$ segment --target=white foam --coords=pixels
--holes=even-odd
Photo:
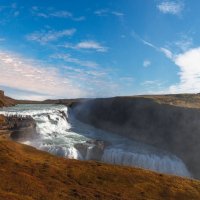
[[[190,177],[191,175],[188,171],[184,163],[179,159],[175,156],[165,155],[157,155],[149,153],[150,154],[143,154],[131,152],[126,152],[120,149],[116,149],[112,148],[104,151],[104,153],[102,157],[102,161],[109,163],[121,165],[131,166],[135,166],[152,170],[157,171],[163,173],[172,174],[182,176]]]

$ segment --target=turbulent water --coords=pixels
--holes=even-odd
[[[135,166],[157,171],[160,172],[190,177],[191,176],[183,162],[174,155],[156,149],[148,145],[142,144],[114,134],[102,131],[93,127],[80,122],[73,117],[73,111],[65,106],[57,105],[16,105],[18,106],[1,109],[0,114],[8,116],[12,116],[14,115],[24,117],[30,116],[35,120],[36,124],[37,137],[35,139],[23,140],[21,142],[30,145],[42,150],[50,152],[50,153],[68,158],[83,160],[98,160],[103,162],[116,164],[120,165]]]

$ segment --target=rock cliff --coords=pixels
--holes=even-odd
[[[15,100],[4,95],[4,91],[0,90],[0,107],[7,106],[11,106],[15,105]]]
[[[9,132],[10,137],[15,140],[20,140],[20,141],[37,137],[36,126],[36,124],[34,120],[30,117],[16,117],[14,116],[6,117],[2,115],[0,115],[0,133],[5,131]]]
[[[163,150],[166,150],[176,155],[183,160],[196,179],[200,179],[200,161],[199,157],[200,147],[200,109],[196,108],[191,108],[171,105],[158,102],[151,98],[137,97],[138,98],[124,97],[115,97],[117,98],[99,99],[90,100],[77,104],[73,106],[73,110],[77,118],[82,121],[101,129],[125,136],[138,141],[152,145]]]

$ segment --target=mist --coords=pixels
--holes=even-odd
[[[200,163],[199,159],[200,143],[200,110],[193,108],[179,107],[171,105],[157,103],[153,100],[147,98],[137,97],[115,97],[117,98],[98,99],[90,100],[74,106],[73,109],[76,117],[80,120],[103,130],[108,131],[135,141],[141,142],[145,144],[151,145],[161,150],[163,150],[173,154],[180,158],[186,165],[195,178],[200,178],[200,168],[199,170]]]

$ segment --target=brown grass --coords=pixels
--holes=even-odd
[[[161,104],[167,104],[180,107],[193,108],[200,108],[200,94],[173,94],[171,95],[149,95],[139,96],[142,97],[148,98],[152,99],[157,102]]]
[[[187,199],[200,199],[200,182],[198,181],[160,174],[146,170],[135,168],[123,167],[99,163],[97,162],[85,162],[73,160],[69,160],[57,157],[28,146],[16,143],[8,140],[1,137],[0,142],[0,199],[5,200],[70,200],[79,199],[92,200],[96,199],[109,200],[143,200],[150,199],[154,200],[167,199],[178,199],[182,200]]]

